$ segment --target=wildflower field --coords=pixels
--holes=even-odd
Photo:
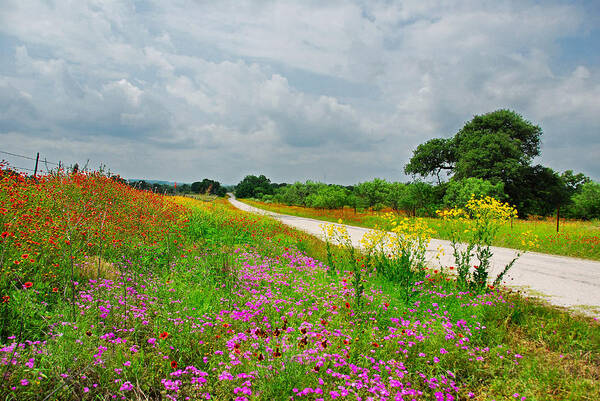
[[[404,265],[400,275],[387,273],[405,259],[386,259],[386,254],[362,254],[352,248],[325,243],[270,219],[238,211],[221,198],[208,202],[182,197],[166,197],[130,188],[117,180],[98,173],[55,173],[36,180],[1,169],[0,182],[0,321],[0,392],[3,400],[332,400],[600,400],[600,326],[596,320],[544,305],[499,288],[466,286],[421,264],[419,257]]]
[[[556,220],[552,218],[539,219],[533,218],[526,220],[514,218],[512,222],[501,227],[494,241],[494,246],[559,255],[576,257],[596,260],[600,260],[600,221],[560,220],[559,232],[556,232]],[[353,208],[346,207],[342,209],[319,209],[264,202],[242,198],[242,201],[252,206],[279,213],[311,218],[333,222],[341,220],[346,224],[370,228],[385,226],[386,219],[384,215],[395,212],[391,210],[372,211],[366,210],[355,212]],[[428,225],[437,232],[435,238],[451,240],[454,227],[448,226],[443,219],[423,217]],[[523,234],[536,237],[537,241],[531,243],[522,241]]]

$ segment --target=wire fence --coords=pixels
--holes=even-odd
[[[55,166],[56,169],[67,168],[66,164],[61,161],[56,162],[47,160],[47,158],[42,158],[38,152],[35,158],[29,156],[3,150],[0,150],[0,161],[4,161],[8,162],[8,168],[14,171],[25,173],[32,173],[29,175],[39,175],[44,171],[49,172],[54,168],[48,168],[48,166]],[[27,160],[33,162],[34,168],[15,165],[9,160],[4,159],[1,155],[8,155],[12,157],[18,158],[22,161]],[[143,179],[138,179],[136,180],[127,180],[132,185],[141,185],[140,182],[146,181]],[[79,166],[81,171],[88,171],[89,159],[83,167]],[[150,185],[154,185],[151,182]]]
[[[35,174],[41,173],[45,169],[47,173],[54,168],[60,169],[65,167],[65,164],[61,161],[56,162],[50,161],[45,157],[42,158],[38,152],[35,158],[29,156],[3,150],[0,150],[0,160],[8,161],[8,167],[12,170],[20,172],[31,172]],[[11,160],[7,160],[1,155],[7,155],[20,160],[19,165],[13,164]],[[25,163],[25,160],[32,161],[35,168],[20,166],[21,163]],[[47,166],[56,166],[51,168]],[[86,167],[84,170],[88,167],[86,163]]]

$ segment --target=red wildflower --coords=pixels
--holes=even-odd
[[[7,231],[3,231],[5,232],[1,232],[3,233],[1,234],[0,235],[2,238],[6,238],[9,234]]]
[[[379,344],[375,342],[374,343],[373,341],[372,346],[377,348],[378,346],[379,348]]]
[[[21,257],[23,259],[28,259],[29,257],[29,255],[27,254],[22,254]]]
[[[53,293],[57,293],[58,292],[58,288],[57,287],[53,287],[52,290]]]
[[[5,303],[9,302],[10,298],[8,295],[4,295],[2,298],[2,303]]]
[[[161,339],[165,339],[170,335],[165,331],[163,332],[159,335],[160,340]]]
[[[345,307],[349,309],[350,307],[350,305],[347,301],[345,304]]]
[[[29,282],[25,282],[23,285],[24,288],[31,288],[33,285],[33,283],[28,281]]]
[[[177,361],[171,361],[170,366],[172,367],[170,368],[176,369],[178,365]]]

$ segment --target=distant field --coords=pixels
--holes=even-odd
[[[558,255],[577,257],[595,260],[600,260],[600,221],[596,220],[588,222],[560,220],[560,233],[556,233],[556,219],[546,219],[544,220],[516,220],[510,225],[502,227],[494,243],[497,246]],[[387,211],[367,211],[355,213],[353,208],[347,208],[336,210],[317,209],[279,204],[266,203],[252,200],[241,200],[244,202],[255,207],[280,213],[312,218],[327,221],[336,221],[341,220],[346,224],[370,228],[384,225],[385,221],[382,217]],[[450,239],[450,233],[442,220],[434,218],[425,218],[428,224],[437,231],[437,239]],[[524,232],[529,232],[538,236],[538,247],[533,247],[528,244],[522,245],[521,237]]]

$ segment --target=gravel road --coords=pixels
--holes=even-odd
[[[531,252],[527,252],[520,257],[506,276],[503,283],[512,288],[524,291],[529,295],[542,298],[555,305],[573,308],[594,316],[600,317],[600,262]],[[325,222],[313,219],[280,214],[259,209],[238,201],[230,194],[229,201],[237,208],[254,213],[272,216],[285,224],[319,237],[323,237],[320,225]],[[451,247],[449,241],[435,239],[430,242],[427,252],[427,257],[432,266],[454,266]],[[505,248],[493,247],[492,267],[490,276],[495,278],[505,265],[516,256],[517,250]],[[345,225],[354,245],[359,247],[361,238],[369,229],[353,226]],[[444,254],[436,260],[439,248],[443,249]]]

